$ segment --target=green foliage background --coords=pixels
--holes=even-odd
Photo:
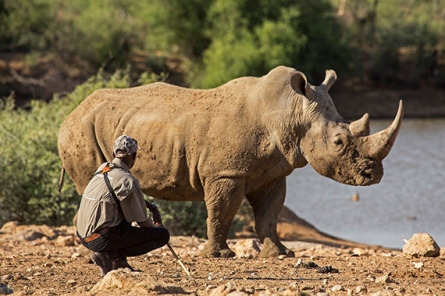
[[[67,178],[60,194],[57,189],[61,170],[61,162],[58,155],[57,142],[59,127],[64,119],[84,98],[97,89],[106,87],[117,88],[128,87],[130,83],[128,71],[117,71],[114,75],[108,76],[102,72],[92,77],[85,83],[79,86],[71,93],[62,99],[55,96],[51,102],[47,103],[35,100],[31,104],[31,110],[14,109],[14,99],[10,97],[0,100],[0,168],[1,172],[0,185],[0,224],[13,220],[28,224],[37,223],[45,223],[53,226],[71,223],[78,205],[79,199],[72,182]],[[144,83],[152,81],[151,76],[143,75]]]
[[[15,108],[13,89],[6,82],[11,72],[0,69],[0,93],[13,93],[0,100],[0,225],[10,220],[16,220],[22,223],[68,224],[75,212],[79,199],[68,177],[60,195],[56,190],[61,167],[57,151],[57,134],[62,121],[86,96],[96,89],[106,87],[128,87],[161,79],[171,83],[200,88],[215,87],[237,77],[247,75],[261,76],[277,65],[287,65],[303,71],[314,84],[323,80],[325,69],[332,68],[345,80],[382,85],[408,85],[413,88],[426,83],[438,87],[445,87],[445,74],[436,71],[444,59],[444,25],[445,3],[437,1],[378,0],[324,0],[304,1],[282,0],[150,0],[142,1],[120,0],[0,0],[0,59],[7,54],[22,55],[25,66],[32,70],[44,59],[65,70],[65,75],[86,81],[66,95],[55,95],[48,104],[36,98],[26,109]],[[162,203],[165,220],[176,233],[205,235],[205,209],[202,203]]]

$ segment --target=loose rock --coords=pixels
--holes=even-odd
[[[336,285],[332,287],[331,290],[333,292],[341,291],[345,291],[344,287],[340,285]]]
[[[114,290],[119,291],[120,288],[130,292],[127,294],[138,295],[169,294],[181,294],[185,293],[183,289],[175,286],[171,286],[144,273],[140,272],[130,272],[129,269],[120,269],[118,270],[114,270],[108,273],[95,285],[91,291],[92,294],[97,294],[101,291],[106,291],[110,293]]]
[[[440,248],[434,240],[429,234],[425,233],[415,233],[406,243],[403,247],[403,253],[406,257],[410,258],[431,257],[436,257],[440,255]]]
[[[4,294],[6,295],[14,293],[12,292],[14,291],[5,284],[1,283],[0,284],[0,294]]]
[[[2,281],[6,281],[11,280],[14,278],[12,275],[8,274],[7,275],[3,275],[1,279]]]
[[[332,266],[328,265],[329,266],[325,266],[317,269],[317,272],[320,273],[337,273],[339,272],[338,269],[332,268]]]
[[[75,245],[75,241],[73,236],[60,236],[56,238],[55,245],[60,247],[73,246]]]
[[[311,261],[306,263],[307,262],[304,262],[299,258],[295,266],[297,268],[301,268],[312,269],[319,268],[319,266],[315,263]]]
[[[234,245],[233,250],[238,258],[250,258],[248,259],[255,257],[260,253],[260,249],[256,240],[252,239],[243,239],[245,240],[240,240]]]
[[[386,290],[382,291],[381,291],[374,293],[372,293],[371,296],[393,296],[397,295],[392,291]]]
[[[230,282],[226,284],[221,286],[220,286],[213,290],[210,296],[220,296],[229,295],[229,292],[231,296],[232,294],[232,292],[236,291],[236,285],[233,283]],[[241,295],[246,295],[246,293],[242,292],[239,293],[244,293]]]
[[[361,256],[367,254],[367,252],[362,248],[354,248],[352,251],[353,254],[359,256]]]
[[[367,288],[364,286],[357,286],[355,290],[355,293],[358,294],[363,293],[361,292],[365,293],[367,292]]]
[[[376,283],[387,283],[391,282],[391,281],[388,275],[384,275],[384,276],[377,277],[375,280]]]

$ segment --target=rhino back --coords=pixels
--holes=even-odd
[[[97,150],[94,154],[103,154],[104,158],[110,160],[112,156],[112,143],[120,134],[126,134],[139,140],[140,148],[136,164],[132,171],[140,181],[145,193],[162,199],[199,200],[203,199],[202,188],[208,178],[232,177],[255,178],[259,177],[264,169],[264,163],[259,164],[258,160],[262,158],[269,147],[257,113],[245,107],[248,92],[257,80],[252,78],[245,81],[234,81],[218,88],[207,90],[197,90],[178,87],[162,83],[156,83],[145,86],[127,89],[104,89],[95,92],[82,103],[66,120],[74,140],[82,138],[81,134],[87,135],[86,130],[93,130]],[[90,171],[94,171],[103,160],[88,161],[91,165]],[[94,141],[85,137],[82,141]]]

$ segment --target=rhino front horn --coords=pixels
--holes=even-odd
[[[363,138],[364,143],[364,147],[367,151],[367,153],[370,157],[380,161],[386,157],[390,151],[394,143],[400,129],[402,121],[404,111],[403,104],[402,100],[400,100],[397,114],[394,120],[389,127],[384,130],[369,136]]]

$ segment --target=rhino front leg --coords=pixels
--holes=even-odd
[[[285,177],[272,184],[267,188],[261,191],[246,196],[251,206],[252,206],[255,219],[255,229],[259,238],[263,244],[263,247],[258,257],[275,257],[279,255],[286,255],[289,257],[294,257],[294,253],[288,249],[279,241],[277,233],[277,223],[278,217],[282,209],[284,202],[286,190],[286,184]]]
[[[223,257],[227,258],[235,256],[235,253],[227,246],[227,237],[233,219],[239,208],[243,198],[244,190],[244,182],[240,179],[229,179],[225,178],[216,180],[205,186],[205,201],[208,213],[207,226],[208,241],[201,253],[203,256],[212,257]]]

